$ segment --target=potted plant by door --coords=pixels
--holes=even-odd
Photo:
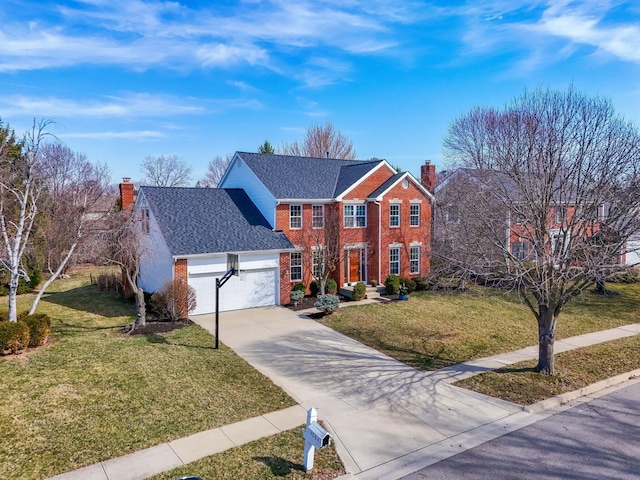
[[[404,283],[400,285],[398,293],[398,300],[407,300],[408,290]]]

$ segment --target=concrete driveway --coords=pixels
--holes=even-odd
[[[266,307],[220,314],[220,340],[282,388],[305,408],[317,407],[320,419],[325,421],[334,437],[335,444],[348,472],[359,478],[397,478],[441,458],[445,458],[535,421],[533,415],[523,412],[520,406],[452,386],[436,377],[422,373],[314,321],[282,307]],[[214,315],[193,316],[194,321],[210,331],[214,331]]]

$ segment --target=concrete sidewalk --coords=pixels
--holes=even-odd
[[[530,409],[453,386],[454,381],[530,358],[537,358],[537,348],[529,347],[518,351],[469,362],[433,372],[420,372],[296,312],[279,306],[221,313],[220,336],[222,341],[291,395],[300,405],[180,439],[54,477],[55,480],[132,480],[143,479],[238,445],[302,425],[308,408],[315,407],[333,435],[335,444],[349,476],[359,479],[394,479],[557,413],[559,402],[545,404],[544,408]],[[640,323],[557,341],[556,353],[628,336],[640,334]],[[206,315],[192,318],[209,331],[214,331],[214,316]],[[570,399],[588,392],[579,392]]]
[[[49,480],[141,480],[192,462],[197,460],[261,438],[277,434],[304,424],[306,420],[306,412],[301,406],[295,406],[217,428],[201,432],[166,443],[69,472],[53,477]]]

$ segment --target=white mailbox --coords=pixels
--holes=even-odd
[[[317,412],[314,408],[310,408],[307,413],[307,417],[306,428],[302,430],[303,436],[305,440],[304,451],[304,462],[303,464],[305,473],[313,468],[315,448],[323,448],[330,445],[331,439],[330,434],[321,425],[317,423]]]

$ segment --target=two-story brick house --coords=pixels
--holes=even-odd
[[[340,285],[360,281],[383,280],[391,273],[403,276],[422,276],[428,273],[433,197],[431,193],[435,180],[435,167],[428,163],[422,166],[420,182],[408,172],[397,172],[384,160],[362,161],[260,154],[236,152],[217,189],[140,187],[135,206],[147,225],[148,252],[142,266],[141,285],[146,291],[155,291],[167,280],[178,278],[194,286],[198,300],[197,314],[215,310],[213,295],[215,280],[224,274],[227,253],[238,253],[241,275],[232,278],[224,288],[219,309],[226,310],[264,305],[289,303],[291,287],[300,281],[309,286],[327,260],[328,244],[338,242],[338,253],[332,277]]]

